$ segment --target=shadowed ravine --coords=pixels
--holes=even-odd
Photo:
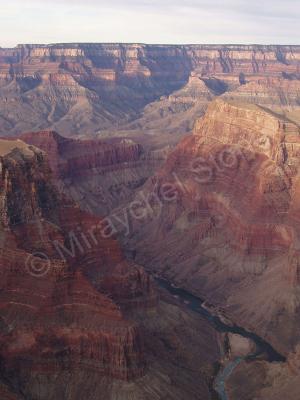
[[[244,357],[238,357],[233,361],[228,363],[224,368],[220,370],[214,381],[214,388],[218,394],[221,400],[230,400],[226,392],[226,382],[236,367],[244,360],[255,360],[259,355],[264,354],[269,362],[285,362],[286,358],[280,354],[267,342],[257,335],[244,329],[244,328],[234,325],[230,326],[225,323],[217,316],[213,314],[203,306],[204,302],[205,301],[191,294],[186,290],[176,287],[164,279],[160,278],[154,278],[158,285],[168,291],[172,295],[182,302],[187,307],[194,312],[198,313],[203,317],[219,332],[227,332],[237,334],[253,341],[256,345],[258,350],[255,354]]]

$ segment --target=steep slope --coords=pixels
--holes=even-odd
[[[95,140],[74,140],[65,138],[52,131],[44,131],[40,132],[28,133],[19,136],[23,141],[39,148],[46,152],[51,168],[55,175],[55,181],[60,191],[71,197],[80,204],[82,209],[101,215],[106,215],[115,207],[132,200],[135,193],[158,168],[166,158],[167,151],[148,151],[141,145],[129,139],[109,139],[105,141]]]
[[[102,132],[102,136],[121,135],[135,137],[139,140],[144,140],[149,146],[156,147],[160,147],[177,144],[181,137],[192,130],[195,120],[200,116],[204,114],[209,103],[219,94],[218,87],[214,88],[210,88],[205,80],[196,74],[192,73],[189,78],[188,82],[180,89],[171,93],[169,96],[163,96],[159,99],[147,105],[139,116],[130,123],[122,125],[121,128]]]
[[[138,398],[145,400],[152,399],[154,386],[157,399],[169,398],[181,400],[186,392],[191,399],[210,400],[209,384],[213,376],[213,364],[219,357],[217,334],[200,318],[194,319],[167,299],[161,303],[150,279],[140,266],[125,260],[107,221],[84,212],[58,192],[51,182],[52,178],[45,154],[36,148],[21,141],[1,140],[0,145],[0,323],[0,355],[1,359],[0,380],[0,392],[3,399],[88,400],[121,398],[126,399]],[[197,355],[193,355],[193,345],[200,349]]]
[[[298,125],[258,106],[218,100],[210,105],[205,117],[196,123],[193,135],[188,137],[179,144],[159,173],[149,181],[135,200],[139,212],[131,213],[132,231],[126,237],[126,245],[131,247],[133,257],[151,270],[163,275],[173,282],[209,300],[234,321],[268,340],[283,354],[291,352],[300,340],[298,316],[299,308],[299,261],[298,188],[300,129]],[[132,205],[128,205],[127,209],[132,210]]]
[[[141,342],[137,328],[134,324],[127,322],[117,304],[104,294],[108,283],[112,291],[116,292],[115,285],[118,285],[118,295],[114,298],[120,306],[128,302],[128,298],[135,297],[131,284],[135,285],[140,297],[151,295],[151,287],[147,277],[143,278],[142,270],[128,264],[124,261],[115,241],[102,239],[97,232],[99,221],[81,211],[72,204],[63,200],[51,185],[49,178],[49,170],[43,160],[43,154],[31,147],[24,153],[23,149],[15,148],[1,158],[1,228],[2,232],[1,267],[1,317],[3,322],[1,342],[2,356],[5,360],[3,367],[9,371],[17,366],[21,374],[27,374],[24,369],[27,363],[32,363],[31,375],[45,369],[56,369],[55,354],[61,353],[62,361],[69,362],[73,359],[74,365],[89,363],[106,375],[126,379],[136,376],[141,376],[143,368]],[[84,247],[80,242],[85,232],[94,227],[94,239],[98,241],[97,249],[92,249],[90,244],[87,252],[83,251]],[[73,235],[73,229],[81,229],[79,239],[74,235],[74,243],[70,240],[71,250],[67,251],[67,239]],[[93,285],[97,285],[96,279],[97,275],[102,276],[103,284],[102,290],[97,292]],[[93,284],[86,279],[84,275],[94,276]],[[120,280],[124,282],[124,293],[119,285]],[[49,343],[49,348],[45,353],[45,343]],[[30,296],[33,286],[35,290]],[[25,363],[22,368],[22,358]],[[95,352],[91,349],[95,346]]]
[[[260,105],[281,115],[282,117],[298,124],[300,123],[300,81],[295,77],[285,74],[283,74],[283,77],[271,78],[267,78],[247,77],[247,81],[235,90],[225,93],[222,97],[228,100],[233,100],[239,103],[244,102]]]
[[[190,125],[185,111],[190,110],[189,117],[201,115],[204,107],[194,108],[194,102],[186,99],[174,102],[174,96],[178,97],[177,90],[189,88],[191,76],[204,79],[209,88],[215,92],[221,93],[233,90],[254,78],[275,78],[284,75],[285,79],[299,80],[299,67],[300,53],[299,46],[275,46],[203,45],[170,46],[164,45],[121,44],[56,44],[52,45],[20,45],[13,49],[0,49],[0,133],[5,134],[17,135],[26,130],[54,129],[66,135],[95,136],[95,135],[122,134],[129,131],[136,136],[146,123],[148,133],[162,133],[167,125],[169,111],[181,113],[175,125],[182,135]],[[204,106],[211,96],[198,90],[197,96]],[[157,132],[157,122],[151,120],[153,116],[158,120],[162,117],[162,125]],[[136,119],[136,124],[130,124]],[[168,98],[175,90],[175,94]]]
[[[224,94],[223,97],[229,99],[233,99],[240,102],[245,102],[259,104],[263,105],[269,108],[273,107],[294,108],[299,108],[300,102],[300,81],[296,79],[288,79],[287,77],[269,78],[259,78],[261,79],[247,77],[247,82],[240,86],[234,92]]]

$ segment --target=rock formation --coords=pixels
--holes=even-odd
[[[20,45],[13,49],[0,49],[0,156],[0,398],[6,400],[80,400],[137,399],[208,400],[213,398],[212,382],[220,356],[219,346],[224,338],[197,314],[190,313],[182,303],[157,287],[142,267],[205,299],[221,317],[259,335],[286,358],[286,362],[270,364],[261,356],[253,362],[242,361],[228,379],[227,390],[232,400],[296,399],[298,394],[300,325],[298,319],[300,300],[299,198],[300,114],[300,46],[187,45],[177,46],[131,44],[58,44],[54,45]],[[233,357],[253,351],[249,341],[227,334]],[[123,252],[116,239],[122,240]]]
[[[142,195],[137,194],[135,201],[140,201],[140,208],[151,210],[143,215],[143,219],[132,218],[133,230],[126,246],[132,246],[134,258],[150,269],[158,272],[179,285],[221,307],[232,320],[263,337],[273,344],[276,349],[284,354],[291,352],[299,341],[298,319],[299,301],[298,289],[299,283],[299,226],[298,186],[300,127],[291,121],[273,112],[252,104],[231,102],[218,99],[210,105],[205,117],[196,122],[193,134],[181,142],[158,173],[144,186]]]
[[[23,151],[15,148],[1,159],[1,222],[4,233],[1,253],[1,315],[3,322],[1,353],[7,370],[19,368],[21,374],[28,364],[33,363],[30,374],[41,372],[45,369],[60,370],[54,355],[61,354],[61,363],[88,364],[105,375],[125,379],[143,375],[142,344],[137,327],[123,317],[120,308],[128,302],[128,297],[134,301],[135,293],[142,298],[154,298],[149,280],[138,267],[126,264],[114,240],[102,240],[98,232],[102,222],[84,213],[70,203],[62,200],[49,181],[49,171],[41,153],[32,148],[28,148],[28,156]],[[93,250],[85,238],[89,229],[93,229],[93,239],[99,241],[97,248]],[[32,288],[34,275],[40,275],[40,279],[35,280],[34,294],[28,296]],[[66,243],[71,235],[75,239],[69,250]],[[109,283],[112,299],[105,295]],[[102,292],[93,286],[100,286],[99,279],[103,280]],[[92,277],[93,281],[89,282],[85,275]],[[47,350],[44,343],[50,343]],[[88,247],[84,249],[83,242]]]
[[[273,79],[282,78],[286,81],[299,82],[300,46],[278,46],[198,45],[176,46],[129,44],[58,44],[54,45],[20,45],[13,49],[0,49],[0,133],[17,135],[28,130],[54,129],[64,134],[86,136],[119,134],[125,131],[138,134],[141,126],[140,113],[149,130],[162,134],[169,124],[167,115],[171,112],[181,113],[172,124],[182,135],[189,128],[190,118],[185,114],[188,109],[197,116],[203,113],[204,100],[211,97],[210,90],[219,95],[227,91],[232,91],[254,80],[268,78]],[[200,108],[196,108],[193,100],[183,99],[175,101],[177,89],[185,88],[189,90],[188,97],[193,99],[193,86],[197,88],[195,94],[203,104]],[[162,123],[159,127],[152,121],[153,113],[156,119],[161,115]],[[200,78],[205,85],[201,90],[195,82],[195,77]]]
[[[297,346],[295,350],[289,357],[287,363],[283,364],[279,364],[275,363],[271,365],[263,361],[257,361],[253,363],[242,363],[240,367],[233,374],[230,378],[228,384],[228,393],[233,400],[244,400],[254,398],[260,400],[278,400],[284,398],[288,400],[292,400],[297,399],[298,395],[300,371],[299,366],[299,346]],[[249,380],[244,377],[251,377]]]
[[[155,386],[159,399],[169,395],[174,399],[180,400],[185,392],[192,399],[210,400],[209,382],[212,378],[213,364],[218,358],[217,336],[207,324],[200,319],[196,321],[169,301],[158,302],[158,296],[151,280],[141,267],[125,260],[107,221],[83,211],[73,202],[57,191],[51,180],[52,174],[44,152],[20,140],[0,140],[0,147],[0,329],[0,397],[6,400],[33,399],[53,400],[98,399],[112,399],[121,394],[123,399],[137,398],[147,400],[153,398],[152,391]],[[193,359],[191,349],[186,354],[184,348],[194,346],[186,337],[194,337],[197,331],[204,332],[194,341],[200,349],[202,340],[211,351],[206,355],[204,350]],[[47,147],[51,156],[58,154],[53,143]],[[56,137],[56,143],[64,143],[64,139]],[[112,153],[104,152],[110,161]],[[58,159],[54,157],[52,161],[53,166]],[[204,368],[199,374],[199,365]],[[179,353],[181,358],[174,362]],[[176,376],[180,376],[173,385]]]
[[[65,138],[52,131],[24,133],[20,139],[43,150],[46,154],[55,177],[55,181],[60,191],[73,198],[83,209],[102,216],[107,214],[114,208],[133,199],[134,194],[157,169],[167,157],[164,151],[150,151],[132,140],[124,138],[116,139],[109,139],[105,141],[95,140],[77,140]]]

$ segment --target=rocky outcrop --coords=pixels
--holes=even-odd
[[[235,100],[238,102],[244,102],[258,104],[275,110],[282,108],[288,111],[294,109],[299,111],[300,89],[300,82],[296,79],[289,79],[285,74],[285,77],[273,78],[275,77],[267,78],[249,77],[245,84],[241,85],[234,91],[223,95],[223,97],[231,100]]]
[[[252,342],[251,339],[245,338],[239,335],[230,333],[228,335],[228,339],[229,355],[231,359],[234,359],[238,357],[246,357],[257,352],[256,344]]]
[[[287,363],[283,364],[269,364],[262,361],[255,362],[251,364],[242,363],[236,371],[234,371],[228,382],[228,392],[231,398],[235,400],[245,400],[251,398],[256,398],[259,400],[269,400],[274,399],[278,400],[284,397],[289,400],[293,400],[297,398],[298,394],[299,380],[300,373],[299,366],[299,346],[295,350],[289,357]],[[250,380],[247,379],[251,376]]]
[[[45,373],[57,374],[68,368],[93,368],[99,375],[126,380],[142,376],[144,372],[143,343],[139,328],[135,323],[127,321],[123,313],[128,307],[128,298],[143,307],[155,306],[155,296],[149,279],[139,267],[125,262],[115,240],[107,238],[103,239],[100,233],[101,220],[88,215],[61,197],[51,183],[50,170],[44,160],[44,154],[32,147],[27,147],[24,143],[11,151],[3,150],[1,158],[0,192],[1,204],[0,212],[1,218],[1,293],[0,300],[2,324],[0,340],[1,344],[2,374],[9,380],[12,373],[18,384],[19,390]],[[99,241],[95,250],[87,240],[88,229],[93,229],[93,241]]]
[[[119,247],[108,221],[83,211],[59,192],[52,182],[52,172],[46,161],[46,153],[22,141],[0,140],[0,360],[0,397],[7,400],[34,399],[48,400],[111,399],[121,396],[125,399],[136,398],[147,400],[153,399],[153,386],[159,399],[170,395],[173,399],[180,400],[187,393],[190,399],[197,400],[200,392],[204,400],[210,399],[209,383],[213,375],[213,364],[219,357],[217,336],[213,329],[200,319],[195,320],[168,299],[160,303],[152,281],[142,268],[133,262],[126,261]],[[45,143],[50,155],[54,155],[65,140],[50,133]],[[192,357],[195,345],[202,350]]]
[[[56,44],[54,45],[21,45],[14,49],[0,49],[0,133],[16,135],[28,130],[54,129],[66,135],[79,135],[84,136],[120,133],[128,130],[132,133],[138,133],[141,114],[146,105],[151,104],[150,109],[144,109],[143,116],[149,124],[149,131],[154,129],[158,133],[163,131],[162,126],[158,132],[151,118],[151,111],[162,112],[163,127],[169,127],[163,116],[175,109],[183,114],[175,126],[181,134],[185,134],[189,119],[183,113],[189,109],[198,116],[203,113],[203,106],[198,111],[192,102],[186,100],[174,103],[174,95],[170,99],[170,110],[165,100],[171,93],[186,86],[190,88],[193,77],[201,78],[209,89],[218,94],[235,89],[254,79],[275,78],[283,77],[287,81],[299,79],[300,46],[274,46],[202,45],[175,46],[130,44]],[[202,102],[208,97],[198,87],[199,97]],[[132,125],[132,119],[136,120],[136,124]]]
[[[158,272],[179,285],[207,299],[213,304],[221,307],[225,314],[239,325],[257,333],[272,343],[283,354],[289,353],[299,341],[297,316],[299,304],[298,288],[299,284],[298,251],[299,232],[298,225],[298,184],[300,132],[298,125],[280,115],[256,105],[226,101],[219,99],[210,105],[205,116],[195,124],[194,133],[181,142],[160,171],[144,186],[142,195],[137,195],[135,200],[140,202],[140,208],[146,211],[141,218],[131,218],[134,226],[131,238],[125,244],[135,250],[133,255],[148,268]]]
[[[64,138],[55,132],[51,131],[37,132],[27,133],[20,136],[20,139],[29,144],[32,144],[46,152],[48,156],[51,168],[57,177],[61,179],[70,178],[74,175],[85,175],[86,170],[92,170],[98,168],[113,168],[126,163],[133,163],[139,161],[143,153],[143,149],[141,145],[127,139],[106,141],[87,140],[83,141]]]
[[[101,140],[75,140],[65,138],[52,131],[43,131],[23,134],[19,137],[25,142],[42,149],[46,154],[56,179],[56,184],[60,191],[71,197],[80,204],[83,209],[101,215],[106,215],[114,208],[131,200],[135,193],[165,160],[165,155],[152,151],[148,151],[141,145],[132,140],[124,138]]]

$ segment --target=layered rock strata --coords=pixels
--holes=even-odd
[[[209,386],[214,373],[213,365],[219,357],[217,334],[201,318],[195,319],[168,300],[159,302],[151,280],[141,267],[132,262],[126,261],[107,222],[82,210],[58,191],[52,183],[52,173],[46,161],[46,154],[32,145],[27,145],[23,141],[0,140],[0,330],[0,397],[6,400],[33,399],[47,400],[114,399],[120,395],[123,399],[138,398],[144,400],[153,399],[153,387],[158,399],[169,397],[179,400],[186,394],[192,399],[210,400],[211,396]],[[193,345],[202,350],[192,357]]]
[[[144,372],[143,342],[138,325],[125,319],[123,311],[138,303],[142,306],[155,305],[155,298],[149,279],[139,267],[126,263],[114,239],[103,239],[100,233],[102,221],[87,214],[70,202],[63,199],[51,184],[50,169],[44,161],[44,153],[19,141],[11,150],[5,142],[6,148],[1,155],[0,196],[1,240],[1,343],[2,372],[8,381],[13,373],[20,387],[28,386],[33,378],[46,373],[56,374],[67,368],[90,368],[97,371],[99,375],[126,380],[142,376]],[[97,246],[87,239],[89,229],[93,230],[93,240],[97,242]]]
[[[95,140],[75,140],[65,138],[52,131],[26,133],[20,136],[23,141],[41,149],[46,153],[58,187],[60,191],[73,198],[83,209],[99,215],[106,215],[114,208],[132,200],[135,193],[157,169],[165,161],[167,152],[163,151],[149,151],[140,144],[130,139],[109,139],[105,141]]]
[[[299,209],[298,204],[300,127],[291,121],[256,105],[217,100],[210,105],[205,117],[196,122],[193,135],[188,137],[179,144],[162,169],[144,187],[142,196],[137,195],[136,200],[141,202],[140,208],[148,210],[143,219],[132,219],[134,230],[126,246],[132,246],[134,257],[152,270],[156,271],[191,291],[207,298],[211,303],[219,306],[234,321],[270,341],[278,351],[287,354],[294,349],[299,340],[298,320],[299,300],[298,292],[299,280]]]
[[[151,117],[153,107],[163,114],[163,128],[169,127],[164,117],[175,109],[182,114],[175,126],[183,135],[189,121],[184,114],[188,107],[199,116],[203,109],[198,110],[190,104],[179,102],[175,106],[173,96],[169,99],[170,107],[166,109],[165,97],[186,86],[193,77],[204,79],[206,87],[219,94],[236,89],[254,79],[277,78],[299,81],[299,71],[300,51],[299,46],[273,46],[199,45],[175,46],[132,44],[55,44],[53,45],[20,45],[13,49],[0,49],[0,133],[16,135],[28,130],[54,129],[64,134],[85,136],[125,132],[138,133],[136,128],[140,125],[140,114],[146,106],[163,96],[162,102],[152,105],[143,112],[151,130],[162,133],[162,127],[157,131]],[[207,96],[200,93],[199,95],[203,102]],[[136,120],[135,126],[131,126],[132,119]]]

